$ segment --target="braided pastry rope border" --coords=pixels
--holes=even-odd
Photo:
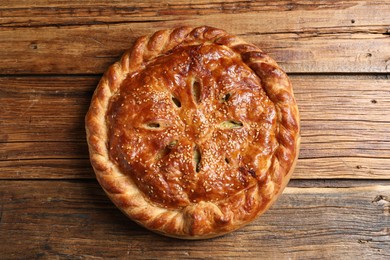
[[[285,72],[279,68],[276,62],[254,45],[250,44],[235,36],[229,34],[222,30],[205,26],[193,28],[189,27],[181,27],[170,30],[159,31],[150,36],[144,36],[138,39],[132,48],[123,55],[121,60],[112,65],[103,76],[93,95],[90,107],[86,117],[86,130],[91,162],[99,182],[109,197],[116,205],[120,209],[134,221],[151,230],[168,236],[187,239],[198,239],[219,236],[239,228],[251,221],[268,209],[277,198],[288,182],[292,173],[299,152],[300,138],[299,115],[291,84]],[[259,77],[267,95],[276,106],[278,129],[276,135],[279,145],[271,159],[266,182],[247,188],[224,200],[216,202],[201,202],[192,204],[183,209],[175,210],[159,207],[148,200],[129,177],[121,173],[120,169],[109,159],[108,140],[108,131],[105,118],[111,97],[118,91],[123,80],[130,74],[138,70],[145,68],[148,62],[180,45],[195,45],[208,42],[226,46],[238,54],[241,58]]]

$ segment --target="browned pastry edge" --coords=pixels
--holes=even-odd
[[[91,162],[99,182],[109,197],[116,205],[120,209],[134,221],[151,230],[167,236],[185,239],[199,239],[215,237],[232,231],[248,223],[268,209],[281,193],[291,177],[299,153],[300,137],[299,116],[290,81],[284,71],[279,68],[276,62],[254,45],[247,43],[238,37],[227,34],[224,30],[203,26],[198,28],[184,27],[159,31],[149,37],[145,36],[138,39],[132,48],[123,55],[120,61],[114,64],[106,71],[94,93],[89,110],[86,116],[86,130]],[[207,42],[227,46],[241,56],[242,60],[257,74],[269,98],[275,105],[277,113],[278,132],[276,136],[279,145],[271,159],[271,163],[266,182],[261,185],[256,185],[238,193],[223,201],[194,203],[182,209],[173,210],[161,207],[149,201],[128,176],[122,174],[118,166],[109,159],[108,142],[108,131],[105,118],[111,96],[116,92],[127,75],[144,68],[148,61],[172,49],[180,44],[193,45]]]

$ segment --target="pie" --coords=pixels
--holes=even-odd
[[[299,151],[300,138],[299,115],[291,84],[286,74],[275,61],[257,47],[220,29],[204,26],[196,28],[182,27],[159,31],[150,36],[141,37],[121,58],[106,71],[94,93],[86,119],[86,130],[91,162],[98,181],[111,200],[131,219],[148,229],[167,236],[185,239],[200,239],[220,236],[246,225],[268,209],[281,193],[289,180],[296,162]]]

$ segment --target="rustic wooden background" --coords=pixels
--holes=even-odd
[[[146,0],[137,2],[115,1],[10,1],[0,0],[0,259],[38,259],[57,258],[66,259],[149,258],[213,258],[222,259],[251,258],[284,259],[296,258],[389,259],[390,253],[390,1],[314,1],[180,0],[174,1]],[[293,179],[278,202],[258,220],[236,232],[219,238],[202,241],[181,241],[153,234],[127,219],[107,198],[95,179],[88,158],[84,129],[84,117],[93,91],[102,74],[138,37],[156,30],[182,25],[209,25],[222,28],[256,44],[275,58],[291,77],[302,117],[302,149]]]

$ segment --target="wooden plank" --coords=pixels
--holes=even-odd
[[[298,162],[292,178],[295,179],[390,179],[390,158],[377,158],[353,157],[343,157],[322,158],[300,158]]]
[[[303,179],[307,180],[328,179],[368,179],[383,180],[390,179],[390,158],[371,158],[349,157],[331,157],[329,158],[299,158],[296,168],[291,179]],[[88,158],[39,158],[37,159],[26,159],[6,160],[0,161],[0,179],[16,180],[17,179],[95,179],[94,173]],[[88,157],[87,152],[79,156]]]
[[[365,180],[359,179],[361,180],[351,179],[314,179],[310,180],[305,178],[304,180],[300,179],[301,180],[292,180],[288,183],[288,187],[301,188],[352,188],[357,187],[378,186],[390,186],[390,179],[386,180]]]
[[[388,179],[390,166],[390,133],[389,129],[390,93],[390,81],[384,76],[316,76],[292,75],[292,79],[302,118],[302,144],[299,162],[293,178],[306,179],[328,178]],[[92,92],[98,81],[98,77],[8,77],[0,78],[0,118],[1,122],[0,135],[0,179],[45,178],[93,178],[93,173],[90,167],[85,139],[84,118]]]
[[[197,259],[202,258],[235,259],[239,257],[245,258],[288,259],[307,258],[312,259],[335,258],[342,255],[350,259],[362,258],[377,259],[385,259],[390,257],[390,200],[390,186],[377,185],[342,188],[304,188],[288,187],[277,203],[265,214],[249,225],[233,233],[219,238],[202,241],[184,241],[163,237],[152,233],[140,227],[126,218],[108,199],[96,182],[32,181],[20,183],[19,181],[0,181],[1,202],[0,237],[0,251],[5,259],[64,258],[70,259],[83,258],[96,258],[101,259],[130,257],[134,259],[143,258],[183,258]]]
[[[34,5],[21,1],[14,2],[2,1],[0,11],[1,16],[0,27],[30,27],[67,26],[100,23],[110,23],[139,22],[148,18],[148,22],[169,21],[178,17],[186,19],[196,16],[200,17],[208,15],[261,13],[263,17],[279,25],[279,20],[285,21],[280,25],[288,28],[297,28],[289,21],[295,21],[295,15],[309,10],[312,14],[309,18],[312,25],[323,27],[325,20],[327,25],[334,26],[340,26],[339,21],[343,15],[347,22],[357,27],[367,24],[378,25],[386,25],[389,2],[385,0],[367,1],[362,0],[348,1],[339,1],[314,3],[308,0],[279,1],[275,0],[267,1],[240,1],[232,0],[222,1],[198,0],[192,1],[188,0],[180,1],[171,0],[162,2],[157,0],[130,2],[121,0],[107,4],[107,1],[97,1],[81,2],[74,0],[70,1],[34,1]],[[323,14],[317,17],[327,16],[338,19],[312,19],[318,14]],[[304,25],[308,22],[305,15],[301,19],[302,29],[308,29]],[[283,11],[288,11],[290,15],[281,15]],[[378,12],[383,15],[369,16]]]
[[[42,159],[81,159],[88,158],[88,150],[87,146],[86,141],[82,142],[20,142],[4,143],[0,143],[0,161],[13,161],[18,162],[18,160],[33,159],[33,160]]]
[[[358,121],[360,126],[364,127],[361,122],[377,122],[390,123],[389,113],[390,109],[390,81],[388,76],[373,78],[366,78],[365,76],[357,77],[342,77],[330,78],[327,76],[306,76],[299,75],[295,76],[291,76],[295,94],[301,114],[301,120],[313,120],[320,121],[324,120],[347,121]],[[349,131],[352,128],[348,127]]]
[[[121,16],[147,13],[149,11],[155,15],[160,13],[162,9],[166,11],[161,13],[163,15],[170,11],[184,10],[190,13],[201,15],[205,13],[199,11],[219,13],[220,12],[234,12],[239,11],[243,12],[260,11],[280,11],[303,10],[315,10],[319,9],[340,10],[361,5],[367,6],[372,5],[386,5],[387,0],[364,1],[360,0],[340,1],[326,1],[315,3],[310,0],[299,0],[281,1],[275,0],[250,2],[243,0],[229,0],[221,1],[199,0],[167,0],[162,3],[160,0],[146,0],[135,2],[130,2],[123,0],[116,0],[108,3],[104,0],[86,1],[82,2],[75,0],[63,1],[65,0],[56,0],[48,2],[44,0],[35,0],[33,5],[28,1],[6,1],[2,0],[0,9],[4,18],[9,17],[11,14],[16,17],[32,16],[42,14],[49,15],[59,14],[66,15],[80,13],[90,17],[111,15],[112,16]]]
[[[22,142],[0,143],[0,160],[15,160],[60,158],[64,159],[75,158],[87,158],[87,146],[85,141],[83,142]],[[305,140],[305,143],[302,139],[300,158],[312,159],[315,158],[342,157],[358,157],[375,158],[390,159],[390,154],[387,152],[390,151],[390,144],[385,141],[381,144],[379,140],[375,141],[369,142],[363,140],[351,142],[345,142],[341,141],[335,142],[323,142],[311,143]]]
[[[302,135],[311,142],[336,141],[383,141],[390,140],[388,128],[390,123],[390,82],[387,76],[320,76],[290,75],[300,111],[302,123]],[[0,141],[4,142],[85,140],[83,119],[88,108],[91,97],[100,76],[94,77],[77,76],[73,77],[39,77],[0,77],[0,117],[2,125],[0,129]]]
[[[37,159],[13,160],[0,161],[0,179],[18,180],[33,179],[94,179],[95,175],[91,165],[89,159],[85,158],[61,159],[51,158],[47,159],[43,158]],[[87,156],[86,152],[83,156]]]
[[[0,142],[31,141],[60,141],[85,140],[84,117],[88,108],[92,94],[99,80],[99,77],[39,77],[0,77],[0,102],[2,105],[0,108],[0,118],[1,122],[0,137]]]
[[[17,74],[51,73],[58,74],[101,73],[123,53],[140,35],[149,34],[156,30],[185,24],[196,26],[205,24],[226,29],[231,33],[240,35],[246,40],[257,45],[272,56],[289,72],[373,72],[384,73],[390,71],[390,39],[389,35],[390,13],[390,4],[385,1],[379,1],[374,4],[364,1],[342,2],[333,6],[330,4],[314,5],[307,2],[275,2],[263,10],[264,4],[254,4],[244,1],[239,4],[218,2],[214,5],[204,1],[192,3],[186,1],[176,4],[163,4],[156,2],[128,5],[109,6],[105,4],[67,7],[65,5],[30,8],[20,4],[14,8],[9,6],[1,9],[2,19],[0,23],[0,74]],[[282,10],[290,10],[287,15]]]

